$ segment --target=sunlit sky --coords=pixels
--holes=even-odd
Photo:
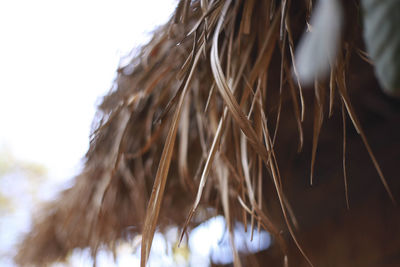
[[[120,57],[149,39],[149,34],[156,26],[165,22],[173,11],[176,1],[172,0],[153,1],[125,0],[73,0],[67,1],[45,0],[15,0],[11,1],[0,1],[0,146],[7,146],[18,158],[43,164],[47,168],[52,179],[65,179],[77,171],[79,161],[87,150],[91,122],[95,112],[95,107],[101,96],[105,94],[111,86]]]

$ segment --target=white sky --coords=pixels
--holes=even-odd
[[[76,171],[80,159],[87,150],[90,126],[95,110],[95,103],[111,86],[120,57],[149,38],[148,33],[168,19],[176,4],[174,0],[145,1],[133,0],[72,0],[68,1],[44,0],[12,0],[0,2],[0,145],[6,145],[18,158],[43,164],[48,168],[50,177],[58,180],[68,178]]]

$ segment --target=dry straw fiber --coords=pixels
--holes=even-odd
[[[114,252],[119,240],[128,240],[137,235],[142,235],[141,265],[145,267],[156,228],[162,229],[169,225],[179,225],[183,234],[216,213],[225,215],[232,243],[234,222],[238,221],[251,225],[253,231],[263,228],[269,231],[275,240],[272,248],[263,254],[253,256],[262,264],[300,266],[362,266],[370,262],[383,266],[382,259],[394,259],[400,243],[393,235],[400,232],[395,222],[400,222],[399,210],[389,202],[398,199],[399,182],[385,179],[379,161],[382,157],[389,177],[396,175],[400,146],[398,142],[400,111],[395,102],[381,94],[370,65],[358,56],[364,56],[359,19],[353,14],[359,14],[359,3],[355,1],[337,1],[344,18],[342,32],[335,32],[336,51],[327,57],[324,75],[314,75],[310,86],[301,82],[302,64],[296,65],[295,48],[306,28],[312,28],[312,1],[230,0],[181,0],[170,21],[155,31],[152,39],[128,65],[120,68],[113,88],[99,106],[84,168],[81,174],[76,177],[74,186],[60,194],[57,200],[47,205],[36,219],[32,230],[21,243],[16,259],[19,264],[40,266],[66,258],[73,249],[89,247],[94,257],[99,249],[106,248]],[[250,258],[235,253],[234,266],[252,265]],[[209,212],[208,207],[214,207],[215,212]]]

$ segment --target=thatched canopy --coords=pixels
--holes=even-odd
[[[396,102],[382,94],[371,66],[364,58],[361,29],[357,15],[360,7],[358,1],[344,1],[344,30],[328,74],[315,79],[314,85],[303,88],[298,81],[294,53],[312,10],[311,1],[218,1],[197,1],[181,0],[171,20],[153,33],[154,37],[128,65],[120,68],[113,88],[99,106],[84,168],[81,174],[76,177],[74,186],[64,192],[53,202],[48,204],[37,217],[32,230],[21,244],[16,259],[19,264],[40,266],[66,258],[73,249],[89,247],[94,255],[101,248],[114,249],[118,241],[142,234],[142,264],[146,262],[156,226],[178,225],[185,232],[216,213],[207,213],[207,207],[214,207],[217,213],[225,215],[231,233],[235,220],[267,229],[274,237],[274,248],[256,257],[266,263],[281,264],[288,259],[293,265],[338,266],[365,266],[367,262],[380,267],[394,255],[399,255],[400,211],[390,202],[399,199],[398,165],[400,157],[400,109]],[[235,264],[240,265],[239,255],[235,254]]]

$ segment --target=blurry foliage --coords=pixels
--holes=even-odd
[[[20,171],[27,175],[31,179],[37,179],[42,180],[46,176],[47,172],[46,168],[42,165],[38,163],[29,162],[22,160],[17,159],[9,149],[2,147],[0,150],[0,177],[13,172]]]
[[[377,78],[385,92],[393,96],[400,97],[400,0],[361,0],[363,32],[367,53],[372,60]],[[313,26],[308,28],[298,46],[296,53],[296,59],[299,79],[305,85],[311,85],[316,78],[325,78],[329,75],[330,66],[334,63],[337,53],[340,49],[340,39],[344,17],[341,3],[337,0],[321,0],[317,2],[310,24]]]
[[[0,215],[4,212],[9,212],[13,210],[13,206],[12,202],[10,198],[3,195],[1,191],[0,193]]]
[[[35,199],[39,186],[45,179],[47,175],[47,170],[43,165],[18,159],[13,154],[8,148],[0,147],[0,182],[3,183],[7,176],[12,175],[16,175],[22,179],[22,182],[26,183],[27,192]],[[6,182],[0,190],[0,214],[7,212],[12,212],[14,209],[14,202],[15,202],[13,198],[18,197],[7,194],[8,187]]]
[[[391,95],[399,97],[400,95],[400,15],[400,0],[388,0],[384,1],[378,0],[363,0],[362,3],[364,15],[364,37],[366,44],[367,51],[373,60],[375,65],[375,71],[380,82],[383,88]]]
[[[173,253],[173,258],[176,263],[184,263],[184,262],[188,263],[190,258],[190,250],[187,244],[179,244],[178,239],[173,245],[172,251]]]

